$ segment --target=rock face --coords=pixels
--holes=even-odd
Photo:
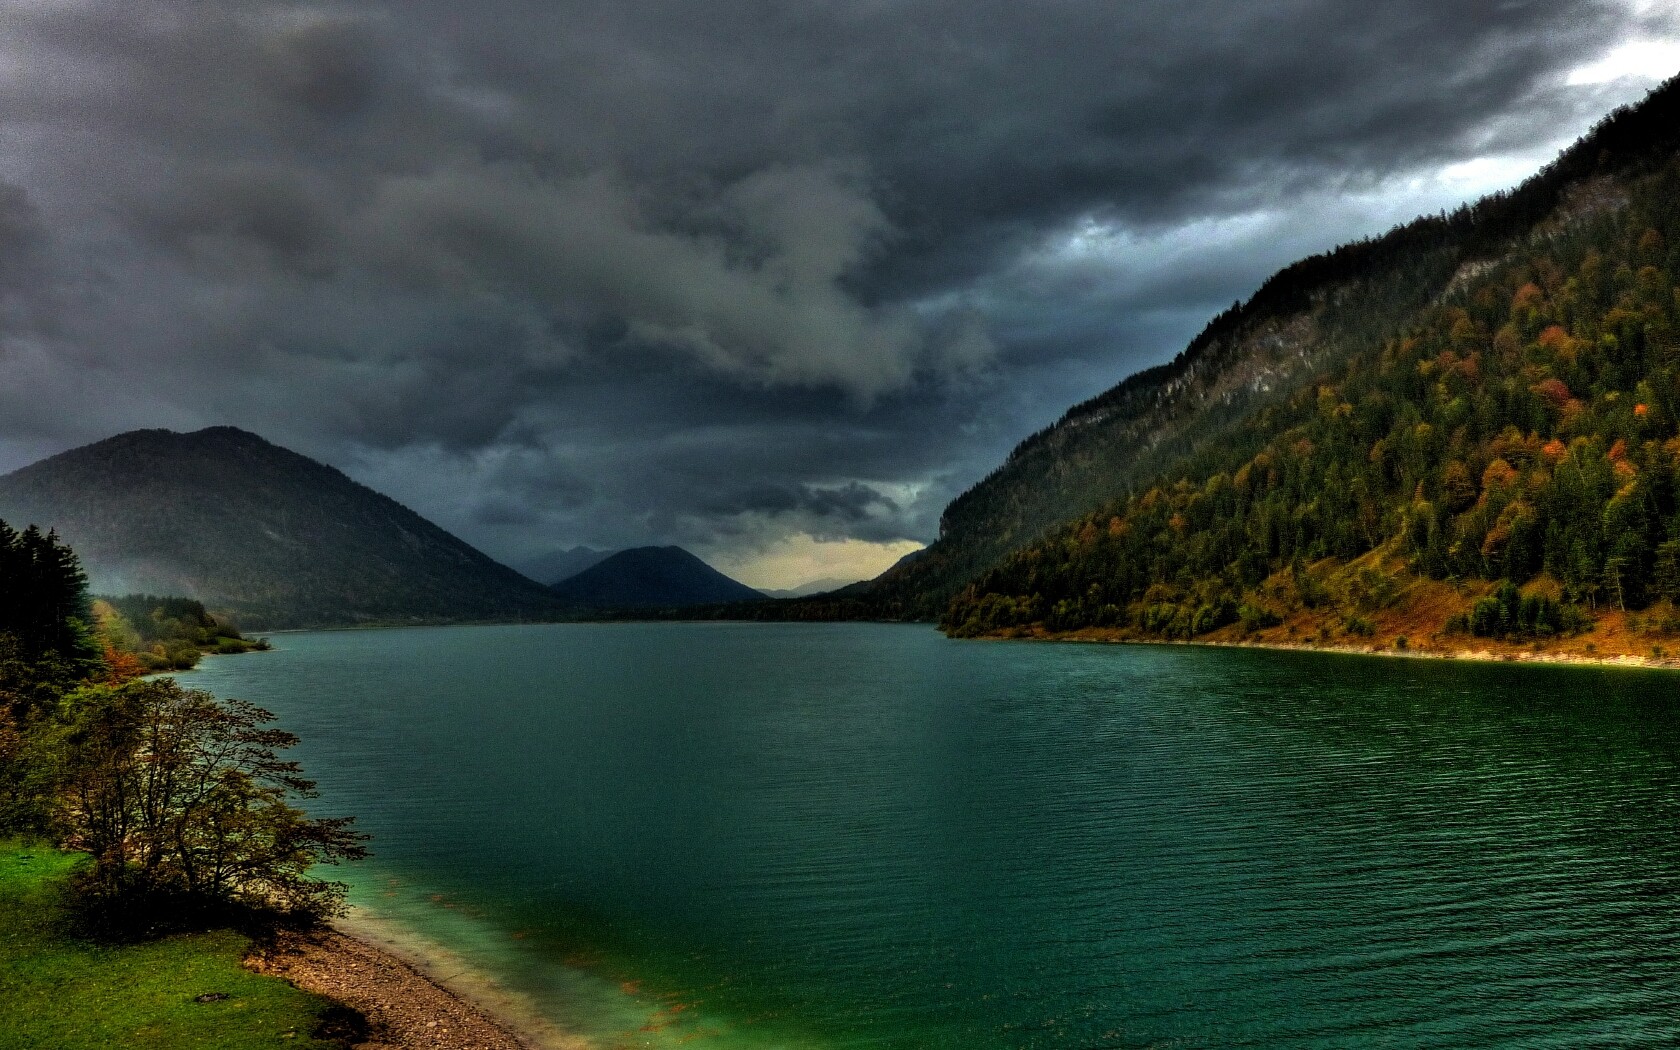
[[[632,548],[613,555],[598,564],[554,586],[552,590],[565,603],[590,609],[671,609],[739,602],[765,601],[765,595],[721,573],[679,546]]]
[[[53,528],[81,556],[96,594],[147,592],[191,597],[232,616],[247,629],[551,618],[565,611],[553,594],[382,494],[353,481],[339,471],[236,428],[217,427],[186,434],[157,429],[130,432],[50,458],[0,478],[0,520]]]

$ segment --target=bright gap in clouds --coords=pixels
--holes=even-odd
[[[1680,39],[1635,39],[1624,43],[1599,60],[1576,68],[1569,73],[1566,83],[1571,86],[1584,86],[1608,83],[1623,79],[1662,81],[1680,72]]]
[[[832,579],[851,581],[874,578],[906,555],[924,547],[916,541],[872,542],[854,539],[819,539],[803,532],[781,538],[765,550],[737,555],[724,551],[700,553],[719,570],[752,587],[763,589],[792,589],[817,580]]]

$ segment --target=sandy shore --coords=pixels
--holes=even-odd
[[[286,979],[296,986],[354,1008],[368,1017],[370,1040],[356,1044],[360,1050],[588,1050],[588,1041],[555,1028],[528,1006],[435,945],[418,946],[372,918],[358,914],[316,934],[283,934],[271,948],[253,954],[246,962],[254,970]]]

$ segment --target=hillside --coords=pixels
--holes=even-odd
[[[355,482],[336,470],[231,427],[218,427],[185,434],[162,430],[134,431],[60,454],[0,478],[0,520],[54,528],[81,556],[95,592],[175,594],[197,599],[214,611],[231,613],[244,629],[553,617],[565,611],[552,594],[388,498]]]
[[[1680,86],[1671,80],[1640,105],[1615,112],[1550,166],[1520,187],[1294,264],[1270,278],[1250,299],[1217,316],[1173,361],[1129,377],[1106,392],[1070,409],[1056,424],[1024,440],[1002,465],[946,508],[938,540],[917,561],[891,569],[843,607],[830,604],[829,615],[937,620],[965,587],[1013,553],[1053,534],[1071,520],[1087,516],[1172,474],[1202,451],[1232,440],[1255,442],[1254,433],[1233,437],[1233,432],[1266,411],[1282,411],[1320,376],[1339,374],[1354,358],[1379,352],[1387,341],[1416,324],[1448,295],[1463,295],[1477,278],[1527,252],[1534,239],[1581,231],[1607,216],[1625,213],[1630,186],[1668,164],[1680,148]],[[823,613],[784,602],[778,613],[792,618]]]
[[[765,595],[719,572],[680,546],[634,548],[618,552],[580,573],[553,586],[552,591],[566,604],[599,610],[677,608],[739,602],[763,602]]]
[[[974,565],[992,561],[946,608],[944,626],[955,634],[1031,633],[1294,640],[1373,639],[1382,644],[1439,644],[1452,635],[1531,646],[1607,624],[1622,634],[1618,649],[1664,651],[1680,594],[1680,148],[1680,81],[1671,81],[1637,108],[1617,113],[1523,188],[1464,210],[1292,269],[1327,276],[1283,295],[1280,274],[1248,305],[1219,319],[1182,358],[1075,409],[1056,427],[1027,441],[996,475],[951,506],[938,552],[948,576],[882,580],[877,592],[904,591],[927,603]],[[971,538],[982,528],[1001,538],[989,544]]]

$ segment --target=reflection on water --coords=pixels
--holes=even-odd
[[[1675,839],[1678,677],[1658,672],[1480,665],[1227,650],[948,642],[925,627],[701,624],[460,628],[281,636],[281,652],[210,661],[191,682],[267,705],[306,740],[301,756],[324,787],[323,807],[355,813],[375,836],[376,859],[353,874],[357,901],[428,935],[606,1046],[1087,1047],[1657,1047],[1680,1041],[1680,847]]]

